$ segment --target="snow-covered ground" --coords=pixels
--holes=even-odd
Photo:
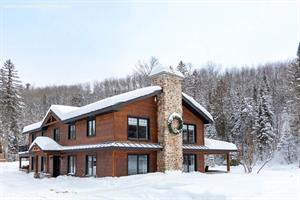
[[[75,200],[80,199],[85,200],[94,199],[101,200],[105,199],[112,200],[116,199],[137,200],[144,200],[169,199],[174,200],[181,199],[222,200],[226,199],[239,200],[253,199],[258,200],[300,200],[300,170],[294,165],[278,165],[275,167],[267,167],[258,174],[244,174],[242,167],[233,167],[231,173],[212,174],[171,172],[166,174],[160,173],[156,173],[116,178],[81,178],[62,176],[55,178],[34,179],[32,173],[27,174],[18,170],[18,163],[0,163],[0,200],[6,200],[10,199],[15,200],[24,200],[49,199],[57,200],[61,199],[66,200]]]

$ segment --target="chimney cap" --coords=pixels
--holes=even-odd
[[[162,74],[170,74],[176,76],[180,78],[184,78],[184,75],[179,71],[175,69],[174,69],[170,66],[171,67],[159,66],[155,66],[157,67],[153,68],[150,74],[150,77],[152,77]]]

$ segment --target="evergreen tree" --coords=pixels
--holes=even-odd
[[[258,124],[257,133],[257,142],[259,153],[259,155],[262,161],[271,157],[274,149],[275,141],[274,120],[271,98],[269,94],[270,92],[266,76],[264,74],[263,79],[263,83],[261,88],[260,89],[259,103],[258,114],[258,121],[257,126]]]
[[[21,86],[17,72],[13,63],[8,59],[4,64],[3,68],[2,68],[5,79],[4,85],[3,98],[3,110],[2,116],[6,116],[2,120],[4,131],[4,139],[6,147],[5,148],[6,159],[10,160],[14,160],[15,156],[18,152],[18,144],[20,137],[20,129],[21,113],[22,107],[21,94],[21,90],[22,86]]]
[[[278,149],[287,163],[289,164],[294,162],[297,154],[297,150],[296,141],[291,131],[291,129],[288,118],[290,117],[288,113],[285,110],[282,116],[284,118],[284,122],[282,127],[281,130],[281,135],[280,140],[278,144]]]

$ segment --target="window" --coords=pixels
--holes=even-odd
[[[148,121],[150,120],[142,118],[128,117],[128,138],[130,139],[134,139],[145,140],[149,139],[149,130]]]
[[[128,175],[139,174],[143,174],[148,172],[148,155],[128,155]]]
[[[76,130],[75,123],[73,124],[69,124],[68,135],[68,139],[75,139],[76,137]]]
[[[183,136],[182,134],[183,139],[183,143],[196,143],[196,126],[194,125],[188,124],[184,124],[183,127]]]
[[[88,155],[87,157],[86,155],[86,175],[89,176],[96,176],[96,156],[92,155]]]
[[[34,170],[35,161],[34,157],[31,157],[31,170]]]
[[[33,142],[35,138],[35,134],[33,132],[31,136],[31,141]]]
[[[42,156],[41,159],[41,172],[45,172],[45,165],[46,161],[45,163],[45,157]]]
[[[53,139],[57,142],[59,142],[60,138],[60,133],[59,128],[55,128],[53,134]]]
[[[74,156],[68,156],[68,174],[73,175],[75,175],[76,171],[76,157]]]
[[[196,155],[192,154],[184,154],[183,157],[183,171],[186,172],[191,172],[196,171]]]
[[[94,136],[96,135],[96,131],[95,118],[90,118],[92,119],[88,119],[87,122],[87,136]]]

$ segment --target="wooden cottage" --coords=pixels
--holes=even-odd
[[[198,171],[205,172],[204,154],[222,154],[227,156],[227,168],[229,172],[229,153],[237,150],[235,144],[204,138],[204,124],[213,123],[213,119],[209,112],[205,109],[191,97],[182,92],[181,86],[183,77],[181,73],[164,67],[157,67],[151,72],[152,86],[147,87],[110,97],[82,107],[77,107],[58,105],[52,105],[41,121],[24,127],[23,134],[29,134],[28,150],[20,153],[20,167],[23,158],[29,158],[29,170],[34,171],[36,176],[42,173],[55,177],[59,175],[92,176],[102,177],[107,176],[121,176],[171,170],[182,170],[186,172]]]

